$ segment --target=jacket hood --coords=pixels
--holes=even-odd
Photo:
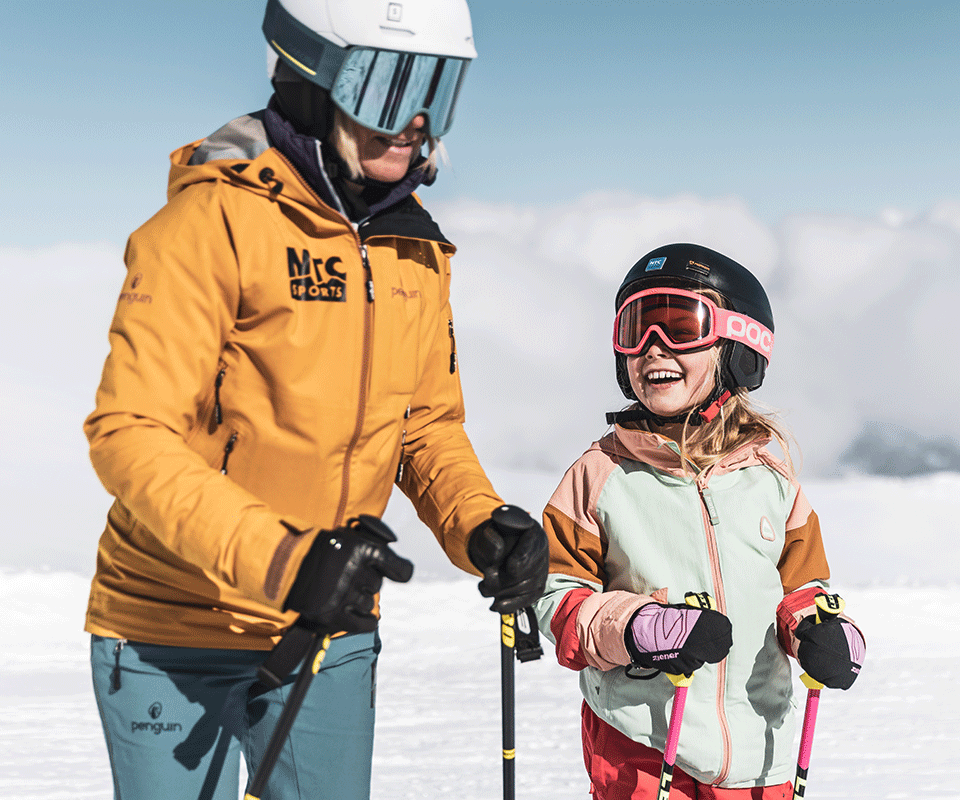
[[[175,150],[170,156],[171,166],[167,194],[170,200],[191,185],[208,181],[222,181],[265,196],[282,196],[287,200],[316,205],[316,200],[301,182],[289,180],[278,185],[277,172],[290,172],[277,151],[272,153],[263,123],[263,111],[237,118],[204,139],[193,142]]]
[[[677,442],[656,433],[615,425],[614,430],[597,443],[600,449],[618,458],[624,457],[647,464],[661,471],[677,477],[687,477],[710,474],[717,475],[752,466],[766,465],[790,478],[792,477],[784,464],[765,448],[770,441],[769,437],[758,438],[742,446],[719,461],[702,470],[688,462],[686,470]]]
[[[179,148],[171,154],[171,167],[167,193],[168,201],[191,185],[209,181],[224,182],[278,202],[306,206],[320,211],[324,216],[335,215],[353,220],[362,241],[374,236],[400,236],[438,242],[452,254],[455,250],[413,192],[422,181],[419,174],[409,175],[368,205],[360,201],[363,213],[358,215],[356,202],[345,203],[320,161],[317,140],[295,133],[277,111],[269,108],[234,119],[207,137]]]

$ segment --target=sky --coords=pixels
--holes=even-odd
[[[511,503],[533,474],[553,483],[604,429],[604,413],[626,405],[615,383],[610,338],[614,295],[624,274],[644,253],[670,241],[698,241],[751,268],[768,290],[776,322],[776,348],[763,386],[752,396],[794,434],[802,480],[836,478],[856,470],[904,477],[943,469],[960,471],[960,383],[954,332],[960,284],[960,4],[923,2],[559,2],[475,2],[472,14],[480,58],[471,66],[455,126],[446,140],[453,164],[422,197],[448,237],[458,245],[452,290],[468,432],[485,467],[510,471],[499,491]],[[123,277],[122,251],[128,234],[164,204],[169,151],[266,102],[265,45],[259,32],[263,2],[123,3],[106,0],[95,4],[48,2],[13,5],[0,36],[0,98],[7,123],[0,131],[0,276],[0,503],[8,515],[0,536],[1,566],[89,564],[109,501],[90,467],[81,425],[90,410],[107,346],[107,327]],[[30,538],[38,508],[43,508],[48,535]],[[529,496],[534,513],[547,498]]]
[[[848,0],[841,2],[678,0],[623,1],[473,0],[472,15],[479,56],[470,68],[453,129],[445,140],[453,165],[424,196],[431,202],[462,198],[536,207],[598,191],[621,191],[660,198],[688,192],[703,198],[738,197],[771,224],[792,213],[813,211],[871,216],[892,209],[912,216],[960,193],[960,118],[955,107],[960,91],[960,5],[950,0]],[[40,0],[10,5],[0,37],[0,101],[5,112],[0,144],[6,156],[0,169],[0,245],[27,247],[82,241],[122,241],[163,203],[169,152],[202,137],[237,115],[263,107],[269,95],[262,33],[263,0],[137,2]]]

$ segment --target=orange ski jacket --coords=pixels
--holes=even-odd
[[[360,512],[381,517],[396,480],[456,566],[475,573],[466,555],[466,537],[501,501],[489,483],[466,436],[450,305],[450,245],[413,195],[358,227],[322,201],[281,152],[270,147],[255,117],[237,119],[238,146],[229,156],[191,165],[199,141],[173,152],[167,205],[130,236],[125,257],[127,273],[110,330],[110,348],[93,412],[84,423],[93,465],[106,490],[115,497],[99,547],[86,622],[90,633],[177,646],[268,650],[296,616],[281,609],[302,560],[319,530],[335,528]]]

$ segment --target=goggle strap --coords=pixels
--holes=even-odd
[[[716,334],[721,338],[741,343],[770,361],[774,338],[774,333],[765,326],[748,316],[716,306],[715,310],[717,329]]]

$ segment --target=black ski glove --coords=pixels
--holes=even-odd
[[[811,678],[829,688],[849,689],[855,681],[860,671],[865,654],[865,641],[859,630],[847,619],[836,617],[818,622],[815,615],[808,615],[799,622],[794,633],[798,641],[797,658],[800,665]]]
[[[479,585],[481,596],[495,598],[490,609],[502,614],[515,612],[530,605],[543,594],[549,569],[549,548],[546,534],[541,525],[517,506],[504,505],[494,510],[489,520],[476,527],[470,534],[468,542],[468,556],[471,562],[484,576]]]
[[[304,558],[283,609],[298,611],[304,619],[328,631],[369,632],[376,628],[378,620],[372,611],[384,577],[402,583],[411,580],[413,564],[395,553],[388,545],[397,539],[388,526],[377,518],[369,515],[361,515],[337,530],[320,532]]]
[[[728,617],[717,611],[706,608],[697,608],[684,604],[668,605],[650,603],[637,610],[626,627],[624,639],[634,666],[658,670],[675,675],[690,675],[706,663],[717,663],[724,659],[732,646],[732,626]]]

